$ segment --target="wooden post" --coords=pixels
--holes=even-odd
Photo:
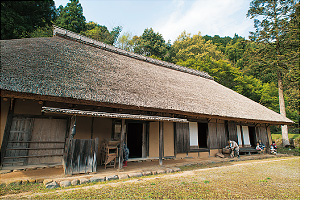
[[[123,166],[123,150],[124,146],[125,134],[125,119],[122,119],[121,123],[121,127],[120,142],[119,160],[119,162],[118,166],[119,170],[121,170]]]
[[[1,149],[1,152],[0,157],[1,155],[0,163],[1,167],[3,164],[4,158],[8,142],[10,136],[10,132],[13,118],[14,110],[13,111],[14,107],[15,101],[16,100],[12,99],[11,98],[9,108],[7,116],[4,133]]]
[[[91,124],[91,139],[93,139],[93,132],[94,126],[93,128],[94,121],[94,117],[92,117]]]
[[[147,153],[146,148],[147,150],[146,145],[147,147],[146,131],[146,124],[145,122],[141,125],[143,125],[142,130],[142,157],[145,158],[147,157]]]
[[[242,143],[242,147],[244,147],[244,139],[242,125],[240,125],[240,126],[241,137]]]
[[[161,121],[159,121],[159,165],[162,165],[163,153],[163,122]]]

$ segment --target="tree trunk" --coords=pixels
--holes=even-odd
[[[277,73],[278,78],[278,82],[279,100],[280,114],[285,117],[286,117],[285,103],[284,100],[283,91],[282,78],[280,72]],[[288,129],[287,125],[283,125],[281,126],[282,134],[282,138],[283,146],[290,145],[289,139],[288,136]]]

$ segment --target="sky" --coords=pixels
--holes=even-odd
[[[160,32],[166,41],[174,42],[180,34],[184,31],[193,35],[201,32],[201,35],[208,35],[212,36],[216,35],[233,37],[235,33],[248,39],[249,31],[253,31],[253,21],[245,16],[249,8],[250,0],[130,0],[80,0],[83,10],[87,22],[92,21],[105,26],[110,30],[114,27],[119,26],[123,27],[122,33],[128,32],[134,35],[140,36],[146,28],[152,28],[156,32]],[[60,5],[65,6],[70,0],[55,0],[56,8]]]

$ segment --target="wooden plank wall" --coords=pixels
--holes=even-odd
[[[71,139],[68,144],[67,151],[64,160],[64,164],[65,174],[68,175],[76,174],[81,173],[96,172],[97,162],[98,140],[97,138],[95,139]]]
[[[265,146],[269,146],[270,145],[268,139],[267,133],[267,129],[265,124],[257,126],[256,127],[256,131],[257,141],[261,140],[262,142]]]
[[[33,123],[33,119],[29,118],[13,117],[9,136],[4,159],[3,164],[3,166],[7,166],[26,165],[27,163],[28,150],[26,150],[29,146],[29,141],[30,141]]]
[[[67,125],[67,120],[63,119],[55,119],[35,118],[34,123],[33,130],[31,136],[31,141],[37,141],[40,143],[31,143],[30,146],[31,150],[28,151],[30,156],[38,155],[43,157],[34,157],[28,158],[28,164],[39,164],[43,163],[47,164],[54,163],[62,163],[64,148],[65,137]],[[43,143],[45,142],[51,142],[49,143]],[[56,154],[58,156],[52,156]],[[57,142],[59,143],[52,143]]]
[[[209,122],[208,125],[208,147],[211,149],[218,148],[219,144],[218,146],[217,137],[217,123],[213,122]]]
[[[67,123],[66,119],[59,119],[39,118],[19,116],[13,116],[12,122],[9,133],[8,144],[6,147],[6,152],[2,162],[4,166],[28,165],[37,164],[61,164],[64,149],[65,141],[66,127]]]
[[[236,123],[232,121],[228,121],[228,127],[229,135],[229,139],[233,141],[238,142],[237,132]]]
[[[208,130],[210,141],[210,146],[209,144],[210,149],[217,149],[225,147],[227,143],[227,136],[226,132],[225,123],[223,120],[216,120],[218,121],[210,122],[208,124]]]
[[[175,144],[175,152],[178,153],[185,153],[189,151],[190,149],[190,142],[189,127],[189,123],[175,123],[175,139],[176,137]]]

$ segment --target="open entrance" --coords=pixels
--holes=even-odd
[[[207,148],[207,140],[208,128],[208,124],[206,123],[198,123],[198,140],[199,148]]]
[[[238,142],[241,147],[255,147],[257,140],[256,138],[255,127],[251,126],[245,126],[237,125],[237,130]]]
[[[143,124],[141,123],[128,123],[127,126],[127,146],[129,150],[129,158],[141,158],[142,156],[142,142],[143,128]]]
[[[256,138],[255,127],[251,126],[249,126],[249,135],[250,143],[252,147],[255,147],[257,142]]]

